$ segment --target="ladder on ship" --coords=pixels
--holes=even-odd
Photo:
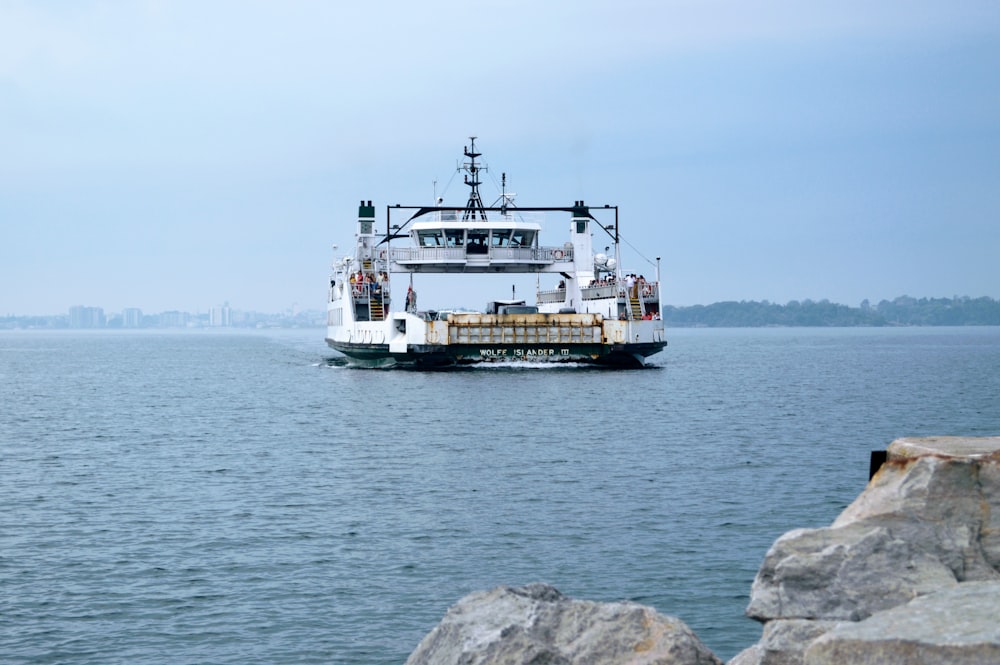
[[[369,321],[383,321],[385,316],[383,298],[382,294],[376,295],[374,289],[374,283],[370,283],[366,285],[368,287]],[[362,260],[362,270],[365,275],[374,275],[373,261],[369,258]]]
[[[380,321],[384,320],[384,311],[382,297],[376,297],[372,295],[369,300],[370,320],[375,321]]]
[[[641,301],[637,293],[635,294],[630,294],[629,296],[631,315],[632,320],[641,320],[643,317],[643,309]]]

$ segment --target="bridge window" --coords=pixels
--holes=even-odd
[[[421,230],[417,232],[418,236],[419,245],[425,247],[436,247],[443,246],[444,240],[440,230]]]
[[[506,247],[510,245],[510,241],[511,231],[508,229],[493,229],[491,236],[491,247]]]
[[[464,230],[460,229],[447,229],[445,231],[446,243],[448,247],[460,247],[464,246]]]
[[[534,245],[535,235],[535,230],[515,229],[512,234],[510,246],[517,247],[530,247]]]

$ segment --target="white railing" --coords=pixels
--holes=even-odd
[[[606,298],[611,298],[615,296],[615,287],[612,285],[603,285],[599,286],[592,286],[581,288],[581,296],[583,300],[590,300]]]
[[[631,295],[625,283],[620,282],[616,284],[612,283],[593,286],[583,287],[581,290],[582,299],[589,300],[614,297],[616,294],[619,298],[626,299]],[[658,300],[658,284],[647,282],[640,285],[634,285],[635,293],[642,301],[647,302]]]
[[[401,263],[414,262],[441,263],[446,262],[464,262],[466,258],[466,252],[464,247],[405,247],[401,248],[391,248],[390,257],[393,261]]]
[[[488,253],[466,252],[466,247],[403,247],[390,249],[388,253],[391,260],[398,263],[436,263],[463,262],[481,257],[488,257],[490,262],[537,263],[569,262],[573,260],[573,248],[561,247],[490,247]]]
[[[649,282],[637,286],[637,293],[643,301],[658,301],[658,284]]]
[[[555,290],[538,291],[536,294],[536,302],[540,304],[545,303],[561,303],[565,301],[566,293],[566,289],[559,289]]]

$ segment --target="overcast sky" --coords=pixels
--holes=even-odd
[[[489,204],[502,171],[521,205],[618,204],[626,240],[624,267],[651,274],[647,260],[661,256],[665,302],[680,305],[732,300],[824,299],[852,305],[900,296],[1000,296],[1000,3],[995,0],[632,1],[299,1],[0,2],[0,314],[62,314],[72,305],[201,311],[224,302],[245,310],[323,309],[333,244],[350,245],[359,199],[373,199],[382,220],[386,204],[424,204],[442,192],[449,203],[462,204],[468,191],[452,173],[469,135],[476,135],[490,170],[483,193]],[[429,304],[475,306],[510,292],[496,293],[457,288]],[[562,220],[545,238],[553,245],[566,240]]]

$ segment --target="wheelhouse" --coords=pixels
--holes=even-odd
[[[522,248],[538,248],[540,224],[524,222],[507,219],[495,221],[478,220],[472,221],[449,221],[447,210],[438,221],[417,222],[413,224],[410,234],[414,246],[422,248],[464,248],[467,254],[486,254],[491,249]]]

